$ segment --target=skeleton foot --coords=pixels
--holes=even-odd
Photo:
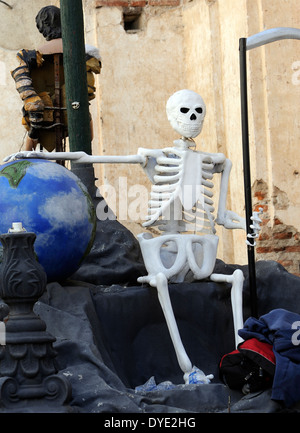
[[[227,282],[232,284],[231,295],[231,301],[233,317],[234,330],[235,342],[236,346],[244,340],[238,335],[238,330],[243,328],[243,308],[242,310],[243,301],[242,297],[243,291],[243,286],[244,276],[241,270],[237,269],[232,275],[214,274],[210,275],[210,279],[215,282]]]

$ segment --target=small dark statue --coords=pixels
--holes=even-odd
[[[28,132],[28,136],[25,145],[25,150],[35,150],[38,143],[48,151],[64,151],[65,139],[68,135],[68,128],[63,65],[63,49],[61,29],[60,9],[54,6],[48,6],[41,9],[36,17],[36,24],[39,31],[45,38],[47,42],[36,50],[21,49],[18,53],[19,66],[11,73],[23,103],[23,116],[22,123]],[[95,83],[94,74],[101,74],[101,62],[98,49],[86,44],[86,59],[88,94],[89,100],[95,99]],[[93,138],[92,120],[90,116],[91,124],[91,133]]]

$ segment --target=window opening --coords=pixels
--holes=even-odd
[[[134,33],[142,29],[142,8],[124,8],[123,13],[123,20],[124,30],[129,33]]]

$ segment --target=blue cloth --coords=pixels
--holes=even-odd
[[[282,401],[287,407],[291,407],[295,403],[300,401],[300,338],[297,331],[300,327],[300,315],[283,309],[275,309],[257,319],[252,317],[248,318],[245,322],[243,329],[239,330],[239,335],[245,340],[252,338],[256,338],[260,341],[266,342],[273,345],[273,350],[276,360],[275,376],[273,382],[271,398],[278,401]]]

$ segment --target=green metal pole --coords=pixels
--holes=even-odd
[[[65,79],[69,142],[70,152],[83,151],[90,155],[92,154],[90,122],[86,67],[84,33],[84,24],[82,0],[60,0],[61,19],[63,48],[63,59]],[[78,164],[71,162],[71,171],[78,176],[87,188],[96,208],[98,198],[96,192],[94,168],[92,164]]]
[[[63,59],[65,80],[67,107],[69,141],[70,151],[83,151],[91,155],[91,136],[89,112],[85,53],[84,30],[84,22],[83,15],[82,0],[60,0],[61,19],[63,47]]]

